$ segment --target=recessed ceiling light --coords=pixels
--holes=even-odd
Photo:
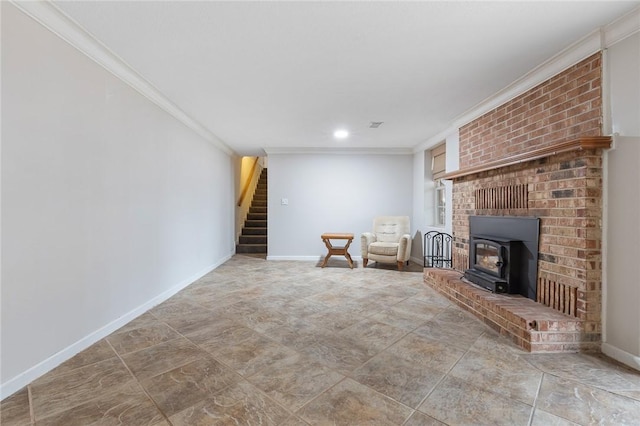
[[[338,139],[344,139],[348,137],[349,136],[349,132],[348,131],[343,129],[339,129],[334,132],[334,137]]]

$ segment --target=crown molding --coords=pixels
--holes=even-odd
[[[229,155],[236,154],[233,150],[208,129],[190,116],[164,95],[160,91],[128,64],[56,6],[50,0],[26,1],[9,0],[14,6],[101,66],[155,104],[219,149]]]
[[[615,21],[601,28],[596,29],[549,59],[503,89],[482,101],[459,116],[452,122],[448,128],[436,134],[414,148],[414,153],[427,149],[442,141],[447,136],[466,124],[546,81],[582,60],[599,51],[609,47],[640,30],[640,6]]]
[[[607,48],[640,31],[640,6],[610,24],[604,27],[604,47]]]
[[[414,152],[412,148],[343,148],[303,147],[273,147],[271,148],[265,148],[264,151],[269,155],[286,155],[290,154],[301,155],[324,155],[322,154],[331,155],[413,155]]]

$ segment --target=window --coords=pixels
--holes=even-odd
[[[431,150],[431,155],[432,163],[431,167],[432,177],[435,185],[434,222],[434,226],[444,227],[446,222],[446,191],[444,183],[442,179],[444,177],[446,170],[446,144],[442,144]]]
[[[436,196],[435,205],[435,221],[434,225],[436,226],[445,227],[446,207],[446,193],[445,186],[442,180],[440,179],[436,181],[435,192],[435,198]]]

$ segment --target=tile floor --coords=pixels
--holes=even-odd
[[[327,269],[310,262],[269,261],[237,255],[216,270],[2,402],[1,425],[13,425],[310,425],[575,425],[640,425],[640,374],[600,356],[581,354],[527,354],[423,284],[422,267],[413,265],[403,273],[382,265],[350,270],[344,261],[332,258]]]

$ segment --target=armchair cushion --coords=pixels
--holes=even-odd
[[[373,254],[392,256],[397,256],[398,253],[399,243],[395,242],[388,243],[384,242],[375,242],[370,244],[368,249],[368,253]]]

